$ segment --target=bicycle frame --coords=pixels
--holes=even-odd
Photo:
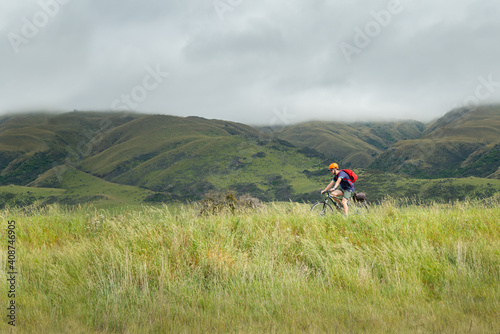
[[[333,208],[334,208],[338,211],[343,214],[344,212],[343,206],[337,202],[334,198],[341,200],[341,198],[340,197],[332,196],[328,191],[327,195],[324,200],[316,202],[311,208],[310,212],[314,212],[318,211],[319,215],[323,216],[327,214],[333,214]]]
[[[335,206],[337,206],[342,207],[340,203],[335,200],[336,199],[340,201],[341,202],[342,200],[342,196],[333,196],[332,197],[331,192],[328,191],[327,196],[325,198],[324,202],[328,202],[328,200]]]
[[[342,196],[332,196],[330,192],[328,192],[324,200],[316,202],[312,206],[310,210],[313,213],[317,213],[321,216],[328,214],[333,214],[334,210],[332,209],[334,208],[343,215],[345,213],[343,205],[338,202],[341,202],[343,198]],[[365,201],[361,202],[353,200],[348,200],[347,204],[349,205],[350,214],[358,214],[362,211],[367,212],[368,210],[368,205]]]

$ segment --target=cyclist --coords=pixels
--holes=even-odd
[[[343,206],[344,210],[346,216],[348,216],[348,200],[353,196],[354,192],[354,186],[349,176],[345,171],[339,170],[339,167],[337,163],[331,163],[328,168],[333,176],[332,180],[321,193],[322,194],[330,190],[332,196],[342,196],[342,201],[336,198],[333,199]]]

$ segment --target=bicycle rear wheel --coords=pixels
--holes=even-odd
[[[334,211],[332,207],[329,203],[323,201],[321,202],[317,202],[313,204],[310,210],[310,212],[314,215],[319,216],[332,215]]]

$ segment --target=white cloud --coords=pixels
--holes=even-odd
[[[392,15],[388,24],[379,26],[369,44],[347,62],[339,43],[354,43],[358,29],[377,28],[374,14],[388,9],[398,1],[317,1],[299,0],[266,2],[262,0],[221,1],[231,7],[222,19],[211,1],[113,1],[109,2],[67,1],[49,21],[15,53],[8,37],[11,32],[22,36],[23,17],[30,19],[41,9],[40,1],[15,3],[2,0],[2,14],[0,18],[0,68],[4,80],[0,81],[0,113],[30,109],[107,110],[115,98],[141,84],[147,66],[159,66],[171,75],[138,105],[137,111],[181,115],[193,115],[252,123],[265,124],[276,118],[272,110],[285,108],[299,122],[310,118],[333,119],[340,111],[347,120],[382,118],[412,118],[426,121],[441,115],[473,93],[480,76],[500,79],[498,36],[500,32],[500,3],[475,0],[443,1],[439,2],[400,0],[401,11]],[[500,88],[484,103],[500,102]],[[40,0],[45,4],[61,0]]]

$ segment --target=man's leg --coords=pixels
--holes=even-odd
[[[332,198],[340,205],[343,203],[337,198],[335,198],[343,195],[343,192],[341,190],[337,189],[337,190],[331,192],[331,195],[336,197]]]
[[[342,201],[342,205],[344,209],[345,215],[348,216],[348,199],[344,197],[343,197]]]
[[[352,198],[353,192],[349,191],[344,191],[343,193],[342,204],[344,208],[345,214],[347,217],[348,215],[348,201]]]

